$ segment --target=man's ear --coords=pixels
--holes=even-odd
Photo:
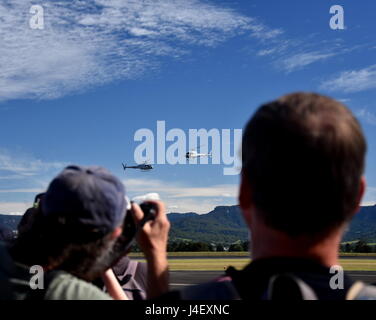
[[[357,201],[358,205],[356,209],[356,212],[359,212],[361,208],[361,202],[366,190],[366,187],[367,185],[365,176],[362,176],[361,178],[359,190],[358,195]]]
[[[251,190],[250,186],[247,172],[244,170],[242,170],[241,175],[241,179],[239,191],[239,197],[238,197],[240,208],[244,211],[246,211],[250,209],[252,201],[251,198]]]
[[[110,239],[113,240],[117,238],[121,235],[122,231],[122,227],[117,227],[111,232]]]
[[[247,172],[244,170],[242,170],[241,177],[241,179],[239,191],[239,205],[241,209],[243,216],[243,217],[249,228],[251,228],[252,222],[252,216],[251,212],[252,202],[252,194]]]

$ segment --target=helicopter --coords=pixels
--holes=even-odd
[[[202,157],[211,157],[212,155],[212,153],[211,152],[207,154],[205,153],[200,153],[196,150],[192,149],[190,151],[186,152],[186,156],[185,154],[186,159],[192,159]],[[203,146],[198,147],[200,148]]]
[[[144,164],[140,164],[133,166],[127,166],[126,164],[122,163],[123,168],[124,172],[127,168],[130,169],[138,169],[142,171],[148,171],[153,169],[153,166],[149,164],[146,162],[142,163]]]

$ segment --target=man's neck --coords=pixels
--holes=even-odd
[[[252,231],[252,259],[255,260],[274,257],[289,257],[310,259],[328,267],[338,264],[338,249],[340,244],[342,233],[339,229],[338,232],[334,232],[323,239],[313,241],[311,237],[291,237],[282,232],[270,229],[264,225],[253,229],[258,231]]]

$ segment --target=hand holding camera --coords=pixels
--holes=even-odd
[[[156,255],[165,254],[167,245],[168,235],[170,224],[167,218],[164,204],[160,201],[156,200],[150,200],[139,205],[132,203],[132,209],[133,215],[136,225],[139,224],[143,225],[142,229],[137,232],[136,238],[138,243],[147,258]]]
[[[142,204],[140,206],[135,203],[132,203],[132,211],[136,224],[141,222],[147,220],[142,229],[136,234],[137,241],[145,255],[148,265],[148,297],[151,298],[158,296],[168,291],[169,277],[167,255],[167,250],[168,233],[170,228],[170,224],[167,218],[164,204],[160,201],[156,200],[151,200],[144,203],[147,207]],[[152,207],[155,211],[154,219],[148,220],[147,208]]]
[[[116,244],[114,251],[116,260],[128,252],[133,244],[134,240],[137,240],[138,244],[146,256],[158,251],[166,250],[169,227],[169,222],[166,216],[165,208],[163,204],[159,199],[159,194],[149,194],[147,195],[135,198],[127,202],[129,203],[125,220],[123,226],[123,231]]]
[[[170,224],[167,218],[164,204],[159,200],[159,196],[155,194],[150,198],[149,195],[138,197],[128,202],[127,214],[124,222],[122,235],[118,239],[113,249],[114,260],[114,264],[129,251],[134,240],[137,240],[139,246],[145,255],[148,266],[148,297],[154,297],[168,291],[168,278],[167,245],[168,235]],[[141,203],[137,205],[136,201]]]

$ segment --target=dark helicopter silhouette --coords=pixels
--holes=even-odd
[[[153,169],[153,166],[149,164],[146,162],[142,163],[144,164],[140,164],[133,166],[127,166],[126,164],[122,163],[123,169],[126,170],[127,168],[130,169],[138,169],[142,171],[148,171]]]

